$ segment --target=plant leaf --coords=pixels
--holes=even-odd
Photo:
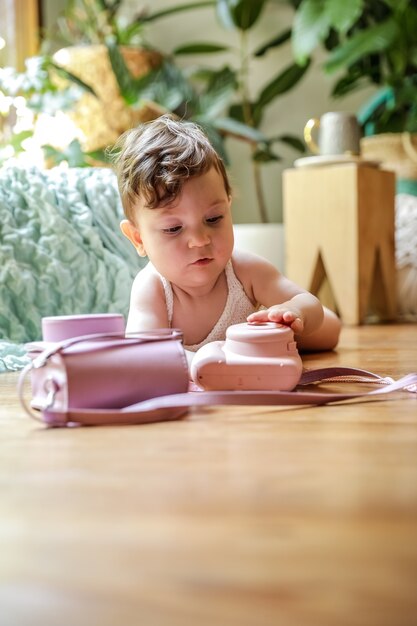
[[[227,29],[232,30],[235,28],[235,25],[230,8],[228,0],[217,0],[217,15],[221,24]]]
[[[137,102],[146,101],[146,100],[157,103],[166,109],[173,112],[182,105],[192,110],[196,107],[196,101],[197,97],[192,86],[178,67],[166,58],[160,67],[135,80]]]
[[[386,21],[359,32],[354,35],[343,44],[332,52],[324,65],[325,71],[331,73],[350,65],[367,55],[377,52],[381,52],[388,49],[394,40],[401,35],[398,25],[392,18]]]
[[[326,0],[325,6],[325,10],[329,18],[330,23],[333,28],[339,32],[345,34],[361,16],[364,10],[364,0],[350,0],[346,1],[336,0]]]
[[[270,40],[262,46],[257,49],[254,53],[254,57],[260,57],[265,55],[271,48],[279,46],[288,41],[291,37],[291,29],[287,29],[277,36]]]
[[[300,64],[306,63],[313,50],[324,40],[329,32],[331,24],[329,15],[325,10],[325,4],[326,0],[303,0],[294,18],[292,32],[292,41],[293,53],[296,61]]]
[[[90,165],[86,160],[85,155],[82,150],[79,141],[75,139],[63,150],[59,150],[49,145],[43,145],[42,148],[45,154],[45,157],[50,160],[56,165],[64,161],[67,161],[70,167],[84,167]]]
[[[190,119],[199,125],[205,132],[214,148],[226,165],[230,165],[230,160],[227,153],[225,146],[225,140],[221,133],[213,124],[213,120],[209,120],[203,115],[197,115],[199,116],[194,116]]]
[[[100,162],[109,164],[111,161],[108,150],[103,149],[98,149],[93,151],[87,152],[85,153],[87,158],[88,157],[94,161],[100,161]]]
[[[260,142],[266,142],[268,141],[265,135],[258,130],[229,117],[221,117],[223,118],[218,118],[212,122],[215,128],[229,134],[248,141],[257,143]]]
[[[228,67],[224,67],[219,72],[212,71],[208,83],[204,92],[200,95],[199,102],[199,108],[200,112],[210,119],[223,113],[229,105],[235,91],[237,83],[235,72]]]
[[[243,31],[250,29],[258,19],[263,9],[266,0],[217,0],[217,12],[220,20],[226,28],[236,28]]]
[[[74,83],[97,98],[97,95],[92,87],[83,81],[78,77],[71,72],[51,61],[50,66],[62,77]]]
[[[133,45],[134,41],[139,42],[142,40],[142,35],[144,28],[144,26],[142,18],[138,18],[137,20],[128,25],[124,28],[119,27],[117,33],[117,43],[120,45]]]
[[[335,98],[339,98],[343,97],[359,87],[361,82],[365,84],[367,77],[355,64],[350,67],[348,72],[337,81],[333,87],[331,92],[331,96]]]
[[[256,109],[263,108],[269,104],[277,97],[290,90],[299,82],[307,70],[310,64],[309,61],[306,65],[302,66],[295,64],[291,65],[273,79],[262,91],[255,106]]]
[[[174,49],[173,54],[178,55],[215,53],[221,52],[229,50],[229,46],[220,45],[220,44],[205,42],[207,43],[202,42],[200,43],[191,43],[180,46]]]
[[[22,146],[23,141],[33,136],[33,130],[24,130],[26,131],[21,131],[17,133],[13,133],[10,138],[8,142],[14,149],[16,153],[24,149]]]
[[[178,5],[174,7],[163,9],[154,13],[147,15],[142,16],[142,22],[148,22],[160,19],[162,17],[185,11],[192,9],[205,8],[203,7],[215,6],[217,0],[200,0],[202,1]]]
[[[304,153],[306,150],[306,146],[304,142],[298,137],[291,135],[281,135],[270,139],[270,144],[277,141],[283,143],[292,148],[300,152]]]
[[[387,102],[392,99],[393,95],[393,91],[391,87],[386,87],[377,91],[359,110],[357,114],[358,122],[363,126],[368,123],[370,119],[376,110],[382,107],[385,107]]]
[[[246,120],[250,118],[250,126],[255,128],[259,128],[262,122],[262,109],[257,107],[251,102],[246,102],[245,106],[241,103],[236,103],[232,104],[229,109],[228,116],[238,121],[243,123],[247,123]]]
[[[119,87],[120,93],[127,105],[133,105],[137,102],[138,98],[136,81],[130,72],[126,64],[118,46],[113,42],[107,42],[106,45],[108,52],[110,62]]]
[[[274,153],[271,149],[269,145],[266,145],[256,150],[252,157],[255,162],[260,163],[264,163],[277,162],[282,160],[282,157]]]

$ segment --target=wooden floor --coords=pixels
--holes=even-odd
[[[315,408],[220,407],[196,410],[183,421],[142,426],[47,430],[25,416],[17,404],[15,388],[16,375],[1,375],[0,424],[0,626],[264,626],[415,626],[417,622],[417,396],[403,392],[385,400]],[[358,366],[395,377],[417,370],[417,324],[345,328],[337,353],[305,357],[307,367],[329,364]]]

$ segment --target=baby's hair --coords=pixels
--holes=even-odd
[[[125,214],[130,221],[134,222],[134,206],[139,197],[144,199],[148,209],[166,204],[176,199],[180,193],[185,182],[189,179],[207,173],[213,166],[221,174],[227,195],[231,196],[231,189],[224,163],[213,147],[203,130],[195,123],[177,120],[169,115],[165,115],[124,133],[119,139],[115,147],[116,156],[115,162],[120,194]]]

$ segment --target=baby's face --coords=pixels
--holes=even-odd
[[[221,174],[214,167],[207,172],[186,182],[179,197],[171,203],[159,208],[151,209],[138,205],[137,223],[144,250],[155,268],[168,280],[179,287],[203,290],[214,285],[218,277],[225,267],[232,254],[234,241],[231,211],[231,198],[227,195]]]

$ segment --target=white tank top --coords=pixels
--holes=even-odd
[[[207,343],[214,341],[224,340],[227,328],[231,325],[245,322],[248,315],[257,310],[256,306],[252,304],[245,292],[242,285],[236,276],[234,272],[231,260],[230,259],[225,268],[226,277],[228,290],[228,294],[224,310],[213,328],[204,340],[197,344],[183,346],[185,349],[194,352]],[[171,283],[160,275],[165,294],[169,325],[171,328],[173,315],[173,293]]]

